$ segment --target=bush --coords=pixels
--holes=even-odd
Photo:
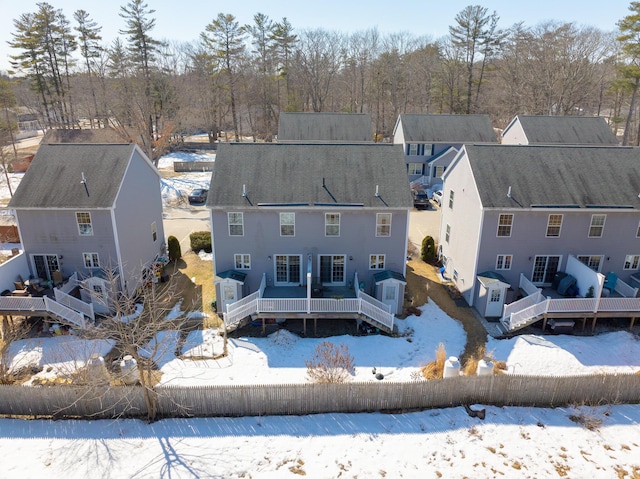
[[[348,352],[348,346],[343,344],[337,345],[327,341],[324,341],[317,346],[311,359],[304,361],[307,368],[307,375],[311,381],[318,383],[341,383],[346,381],[350,375],[355,374],[355,368],[353,363],[354,359]]]
[[[430,236],[426,236],[422,241],[421,254],[420,254],[422,261],[433,264],[436,259],[435,244],[434,238]]]
[[[167,242],[169,261],[173,261],[177,260],[181,258],[181,249],[179,241],[175,236],[169,236]]]
[[[422,376],[426,379],[439,379],[443,378],[444,368],[445,363],[446,359],[446,350],[444,344],[441,342],[436,350],[436,359],[421,368]]]
[[[212,253],[212,246],[211,233],[208,231],[202,231],[198,232],[190,233],[190,240],[191,250],[196,253],[202,250],[208,253]]]

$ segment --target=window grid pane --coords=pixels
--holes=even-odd
[[[232,236],[243,236],[244,232],[243,227],[243,213],[232,213],[228,213],[229,235]]]
[[[640,255],[627,255],[625,258],[624,268],[625,270],[634,269],[634,270],[639,268],[638,267],[640,263]]]
[[[340,236],[340,213],[325,213],[325,236]]]
[[[372,254],[374,255],[370,255],[370,269],[384,269],[385,255],[378,255]]]
[[[295,213],[280,213],[280,232],[281,236],[295,236]]]
[[[559,237],[563,218],[563,215],[553,214],[549,215],[546,236],[549,237]]]
[[[591,222],[589,230],[589,237],[601,237],[602,235],[606,217],[606,215],[592,215]]]
[[[381,237],[386,237],[390,236],[391,213],[378,213],[376,216],[376,236]]]
[[[91,217],[89,212],[76,212],[76,218],[79,231],[80,235],[91,235],[93,234],[91,221]]]
[[[511,231],[513,220],[513,214],[501,214],[499,218],[497,236],[502,237],[511,237]]]

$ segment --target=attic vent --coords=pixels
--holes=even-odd
[[[379,190],[379,185],[376,185],[375,191],[375,195],[376,197],[380,197]]]
[[[508,188],[507,197],[510,198],[511,198],[511,191],[512,189],[510,185]]]

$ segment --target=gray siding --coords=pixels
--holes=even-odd
[[[110,214],[110,210],[90,210],[93,230],[93,235],[79,235],[75,211],[90,211],[82,209],[70,210],[48,210],[44,211],[24,210],[17,211],[17,215],[24,249],[29,256],[30,266],[32,268],[31,254],[50,254],[64,257],[60,260],[63,276],[70,276],[75,270],[81,275],[88,276],[92,275],[92,270],[84,268],[83,253],[98,253],[101,264],[106,264],[111,261],[115,263],[117,259]]]
[[[385,268],[404,274],[406,258],[406,238],[408,214],[406,210],[364,210],[353,209],[340,211],[340,237],[325,237],[325,214],[337,210],[284,208],[244,211],[244,237],[230,237],[228,231],[227,212],[213,209],[211,222],[215,252],[214,268],[217,273],[235,268],[234,254],[251,254],[251,270],[242,270],[247,274],[246,283],[250,293],[258,288],[263,273],[267,274],[273,286],[274,270],[274,254],[303,255],[302,279],[305,284],[307,254],[313,254],[313,277],[319,276],[317,254],[343,254],[347,256],[345,267],[345,279],[347,284],[353,280],[353,275],[357,270],[360,281],[366,281],[366,292],[372,291],[372,275],[380,270],[369,270],[369,254],[385,254]],[[280,237],[279,212],[295,212],[295,237]],[[391,237],[375,237],[377,212],[392,213]]]
[[[158,175],[146,161],[135,152],[127,170],[120,191],[116,200],[114,212],[123,269],[127,280],[131,275],[138,276],[142,266],[148,265],[160,253],[165,241],[164,236],[160,181]],[[154,242],[152,234],[152,225],[155,221],[157,234]],[[136,286],[128,281],[129,288]]]
[[[476,282],[476,272],[475,265],[478,252],[482,215],[478,192],[466,157],[461,157],[445,177],[443,192],[442,218],[439,243],[442,255],[446,258],[446,275],[453,280],[455,271],[457,275],[456,286],[463,295],[468,304],[473,304],[473,289]],[[450,242],[446,243],[445,238],[447,225],[451,226]],[[454,203],[453,208],[449,208],[449,196],[452,189],[454,193]]]
[[[640,255],[640,238],[635,237],[640,220],[640,212],[630,211],[610,211],[606,212],[597,210],[577,211],[552,209],[540,211],[513,211],[514,216],[511,238],[497,237],[497,227],[500,211],[490,210],[485,212],[481,246],[482,253],[478,263],[478,271],[495,270],[497,254],[513,254],[513,262],[510,270],[499,270],[515,290],[518,286],[519,274],[524,273],[530,280],[533,270],[535,255],[562,255],[559,270],[564,270],[569,255],[602,255],[601,272],[605,274],[611,271],[615,272],[622,280],[627,281],[629,276],[638,270],[624,270],[625,255]],[[602,238],[589,238],[588,234],[592,214],[607,214]],[[546,237],[547,222],[549,214],[563,214],[562,228],[559,237]]]

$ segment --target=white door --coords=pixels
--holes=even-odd
[[[220,305],[222,308],[221,312],[227,312],[226,308],[227,304],[232,304],[237,300],[236,295],[236,285],[231,283],[221,284],[222,304]]]
[[[397,308],[398,295],[399,291],[398,283],[392,282],[384,282],[383,285],[382,295],[382,299],[383,303],[389,306],[389,311],[395,315]]]
[[[485,313],[485,317],[501,317],[503,312],[505,293],[505,288],[499,287],[489,287],[487,294],[487,303]]]

